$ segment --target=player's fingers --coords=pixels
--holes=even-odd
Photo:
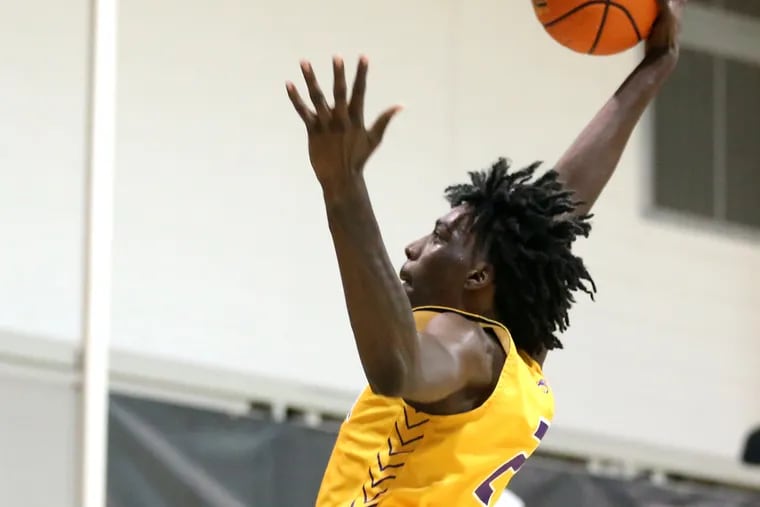
[[[294,108],[303,121],[307,128],[307,130],[311,130],[316,122],[316,116],[306,105],[300,96],[294,83],[288,81],[286,84],[287,93]]]
[[[370,142],[373,148],[378,146],[381,142],[383,138],[388,125],[393,117],[402,110],[402,106],[398,105],[390,108],[381,114],[370,129],[369,134]]]
[[[668,0],[667,5],[666,12],[670,19],[675,20],[681,19],[680,18],[683,7],[685,3],[685,0]]]
[[[677,29],[678,19],[678,15],[675,10],[675,3],[680,0],[657,0],[659,7],[659,11],[652,33],[654,38],[663,37],[662,43],[672,47],[672,39]]]
[[[357,71],[353,87],[351,99],[348,110],[351,120],[358,125],[363,125],[364,121],[364,102],[366,87],[366,79],[368,68],[368,60],[365,56],[361,56],[358,64]]]
[[[316,110],[318,120],[321,127],[327,128],[330,122],[331,114],[323,93],[320,87],[311,64],[306,61],[302,61],[301,66],[302,72],[307,85],[312,102]]]
[[[657,0],[658,8],[658,17],[657,21],[661,21],[666,18],[672,11],[672,0]]]
[[[345,68],[342,58],[336,56],[333,60],[334,82],[334,92],[335,108],[333,121],[343,128],[348,128],[350,125],[350,120],[348,112],[347,99],[347,88],[345,76]]]
[[[680,17],[682,11],[685,6],[688,2],[688,0],[672,0],[671,9],[674,14],[676,17]]]

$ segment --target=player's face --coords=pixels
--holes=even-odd
[[[473,264],[475,242],[470,232],[471,216],[468,208],[464,205],[452,209],[449,213],[437,220],[432,231],[428,234],[408,245],[405,250],[407,261],[401,269],[400,276],[407,294],[413,307],[432,305],[464,309],[464,286]]]

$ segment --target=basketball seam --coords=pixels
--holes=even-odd
[[[606,0],[599,27],[597,33],[588,54],[593,54],[595,51],[601,38],[608,15],[610,8],[610,0]]]
[[[629,20],[635,32],[638,41],[642,41],[643,37],[642,38],[641,32],[634,17],[628,10],[626,7],[611,0],[610,5],[616,7],[622,11],[626,16]]]
[[[548,28],[558,23],[571,16],[577,12],[587,7],[592,5],[603,4],[607,5],[609,2],[609,0],[590,0],[586,2],[577,6],[565,13],[554,19],[543,24],[544,28]]]
[[[587,7],[594,5],[605,4],[605,10],[602,18],[602,22],[598,31],[592,48],[588,53],[593,53],[601,37],[602,32],[608,13],[610,7],[617,7],[627,17],[635,33],[637,39],[640,43],[644,38],[635,18],[625,6],[618,3],[613,0],[590,0],[577,6],[565,13],[543,24],[543,28],[548,28],[568,18],[574,14]]]

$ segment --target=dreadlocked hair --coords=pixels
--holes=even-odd
[[[582,260],[572,253],[571,245],[578,236],[587,237],[591,229],[590,215],[576,216],[572,213],[579,203],[572,200],[572,192],[563,187],[556,171],[550,170],[531,182],[531,179],[542,162],[536,162],[521,170],[510,173],[511,161],[501,157],[489,170],[469,172],[471,183],[448,186],[444,195],[452,207],[465,204],[471,207],[474,217],[472,224],[478,247],[483,251],[494,268],[495,282],[495,310],[499,319],[509,328],[517,347],[531,354],[563,347],[556,334],[565,331],[569,325],[568,311],[575,301],[574,292],[581,290],[593,299],[596,287]]]

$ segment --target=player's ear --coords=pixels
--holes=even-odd
[[[470,290],[477,290],[492,284],[494,275],[493,268],[490,263],[483,261],[478,261],[473,267],[468,274],[465,284],[465,289]]]

